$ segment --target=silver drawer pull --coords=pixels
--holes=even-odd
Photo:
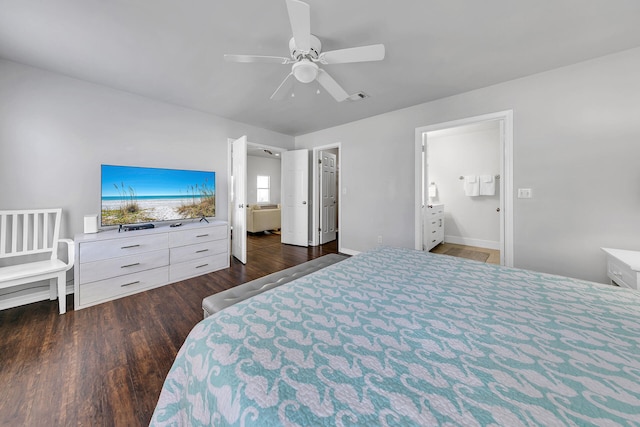
[[[202,249],[204,250],[199,250],[195,252],[197,253],[201,253],[206,252],[209,250],[207,249]]]
[[[121,249],[125,249],[137,247],[141,246],[138,244],[133,245],[125,246],[121,247]]]
[[[133,267],[134,266],[140,265],[139,261],[138,263],[135,263],[121,266],[121,268]]]
[[[131,282],[126,284],[121,285],[121,287],[131,286],[132,285],[140,283],[140,281],[133,281],[135,282]]]
[[[206,237],[210,234],[201,234],[203,235],[198,235],[196,236],[197,238],[202,237]]]
[[[208,262],[207,264],[203,264],[195,267],[196,268],[200,268],[208,266]]]

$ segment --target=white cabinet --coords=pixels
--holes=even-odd
[[[228,251],[229,243],[227,237],[228,233],[226,227],[210,227],[203,229],[188,229],[169,234],[169,257],[170,261],[169,270],[169,281],[173,282],[196,276],[227,267],[229,263],[229,256]]]
[[[424,244],[428,252],[444,240],[444,204],[428,204],[426,207],[424,222],[425,222],[424,229]]]
[[[139,292],[221,269],[229,267],[229,253],[228,224],[223,221],[213,221],[207,224],[193,223],[174,228],[163,226],[151,229],[123,232],[112,230],[94,234],[80,234],[75,237],[76,247],[74,282],[74,305],[76,310]]]
[[[634,251],[615,249],[601,248],[607,255],[607,275],[612,282],[622,287],[634,289],[640,289],[640,252]]]

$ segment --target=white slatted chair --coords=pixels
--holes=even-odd
[[[39,210],[8,210],[0,211],[0,262],[10,258],[8,266],[0,267],[0,289],[49,279],[51,301],[58,297],[60,314],[66,313],[66,273],[74,264],[74,242],[70,239],[59,239],[59,232],[62,213],[62,209],[41,209]],[[58,242],[67,243],[67,264],[58,258]],[[49,259],[40,260],[49,253]]]

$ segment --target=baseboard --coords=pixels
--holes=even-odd
[[[3,310],[50,299],[49,287],[48,285],[38,286],[38,287],[23,289],[15,292],[16,296],[10,296],[13,294],[11,293],[4,294],[0,300],[0,310]],[[66,294],[73,294],[74,290],[73,281],[68,281],[66,287]]]
[[[489,249],[498,250],[500,249],[500,242],[478,239],[469,238],[456,236],[445,235],[444,241],[447,243],[459,244],[468,246],[472,246]]]
[[[346,248],[340,248],[339,251],[339,253],[348,254],[346,255],[354,256],[359,254],[361,252]]]

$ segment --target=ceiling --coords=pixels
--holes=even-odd
[[[286,150],[275,147],[256,144],[249,142],[247,145],[247,156],[260,157],[272,159],[277,160],[281,160],[281,153]]]
[[[311,31],[322,40],[323,51],[381,43],[385,43],[386,55],[384,61],[321,66],[350,94],[361,91],[371,96],[363,100],[338,103],[314,83],[306,85],[296,82],[293,96],[276,102],[268,99],[289,72],[290,66],[277,64],[224,62],[224,53],[288,56],[288,44],[291,34],[285,0],[55,0],[0,0],[0,57],[55,72],[294,136],[452,95],[640,46],[640,0],[547,0],[525,1],[501,0],[403,0],[392,2],[377,0],[307,0],[311,8]]]

